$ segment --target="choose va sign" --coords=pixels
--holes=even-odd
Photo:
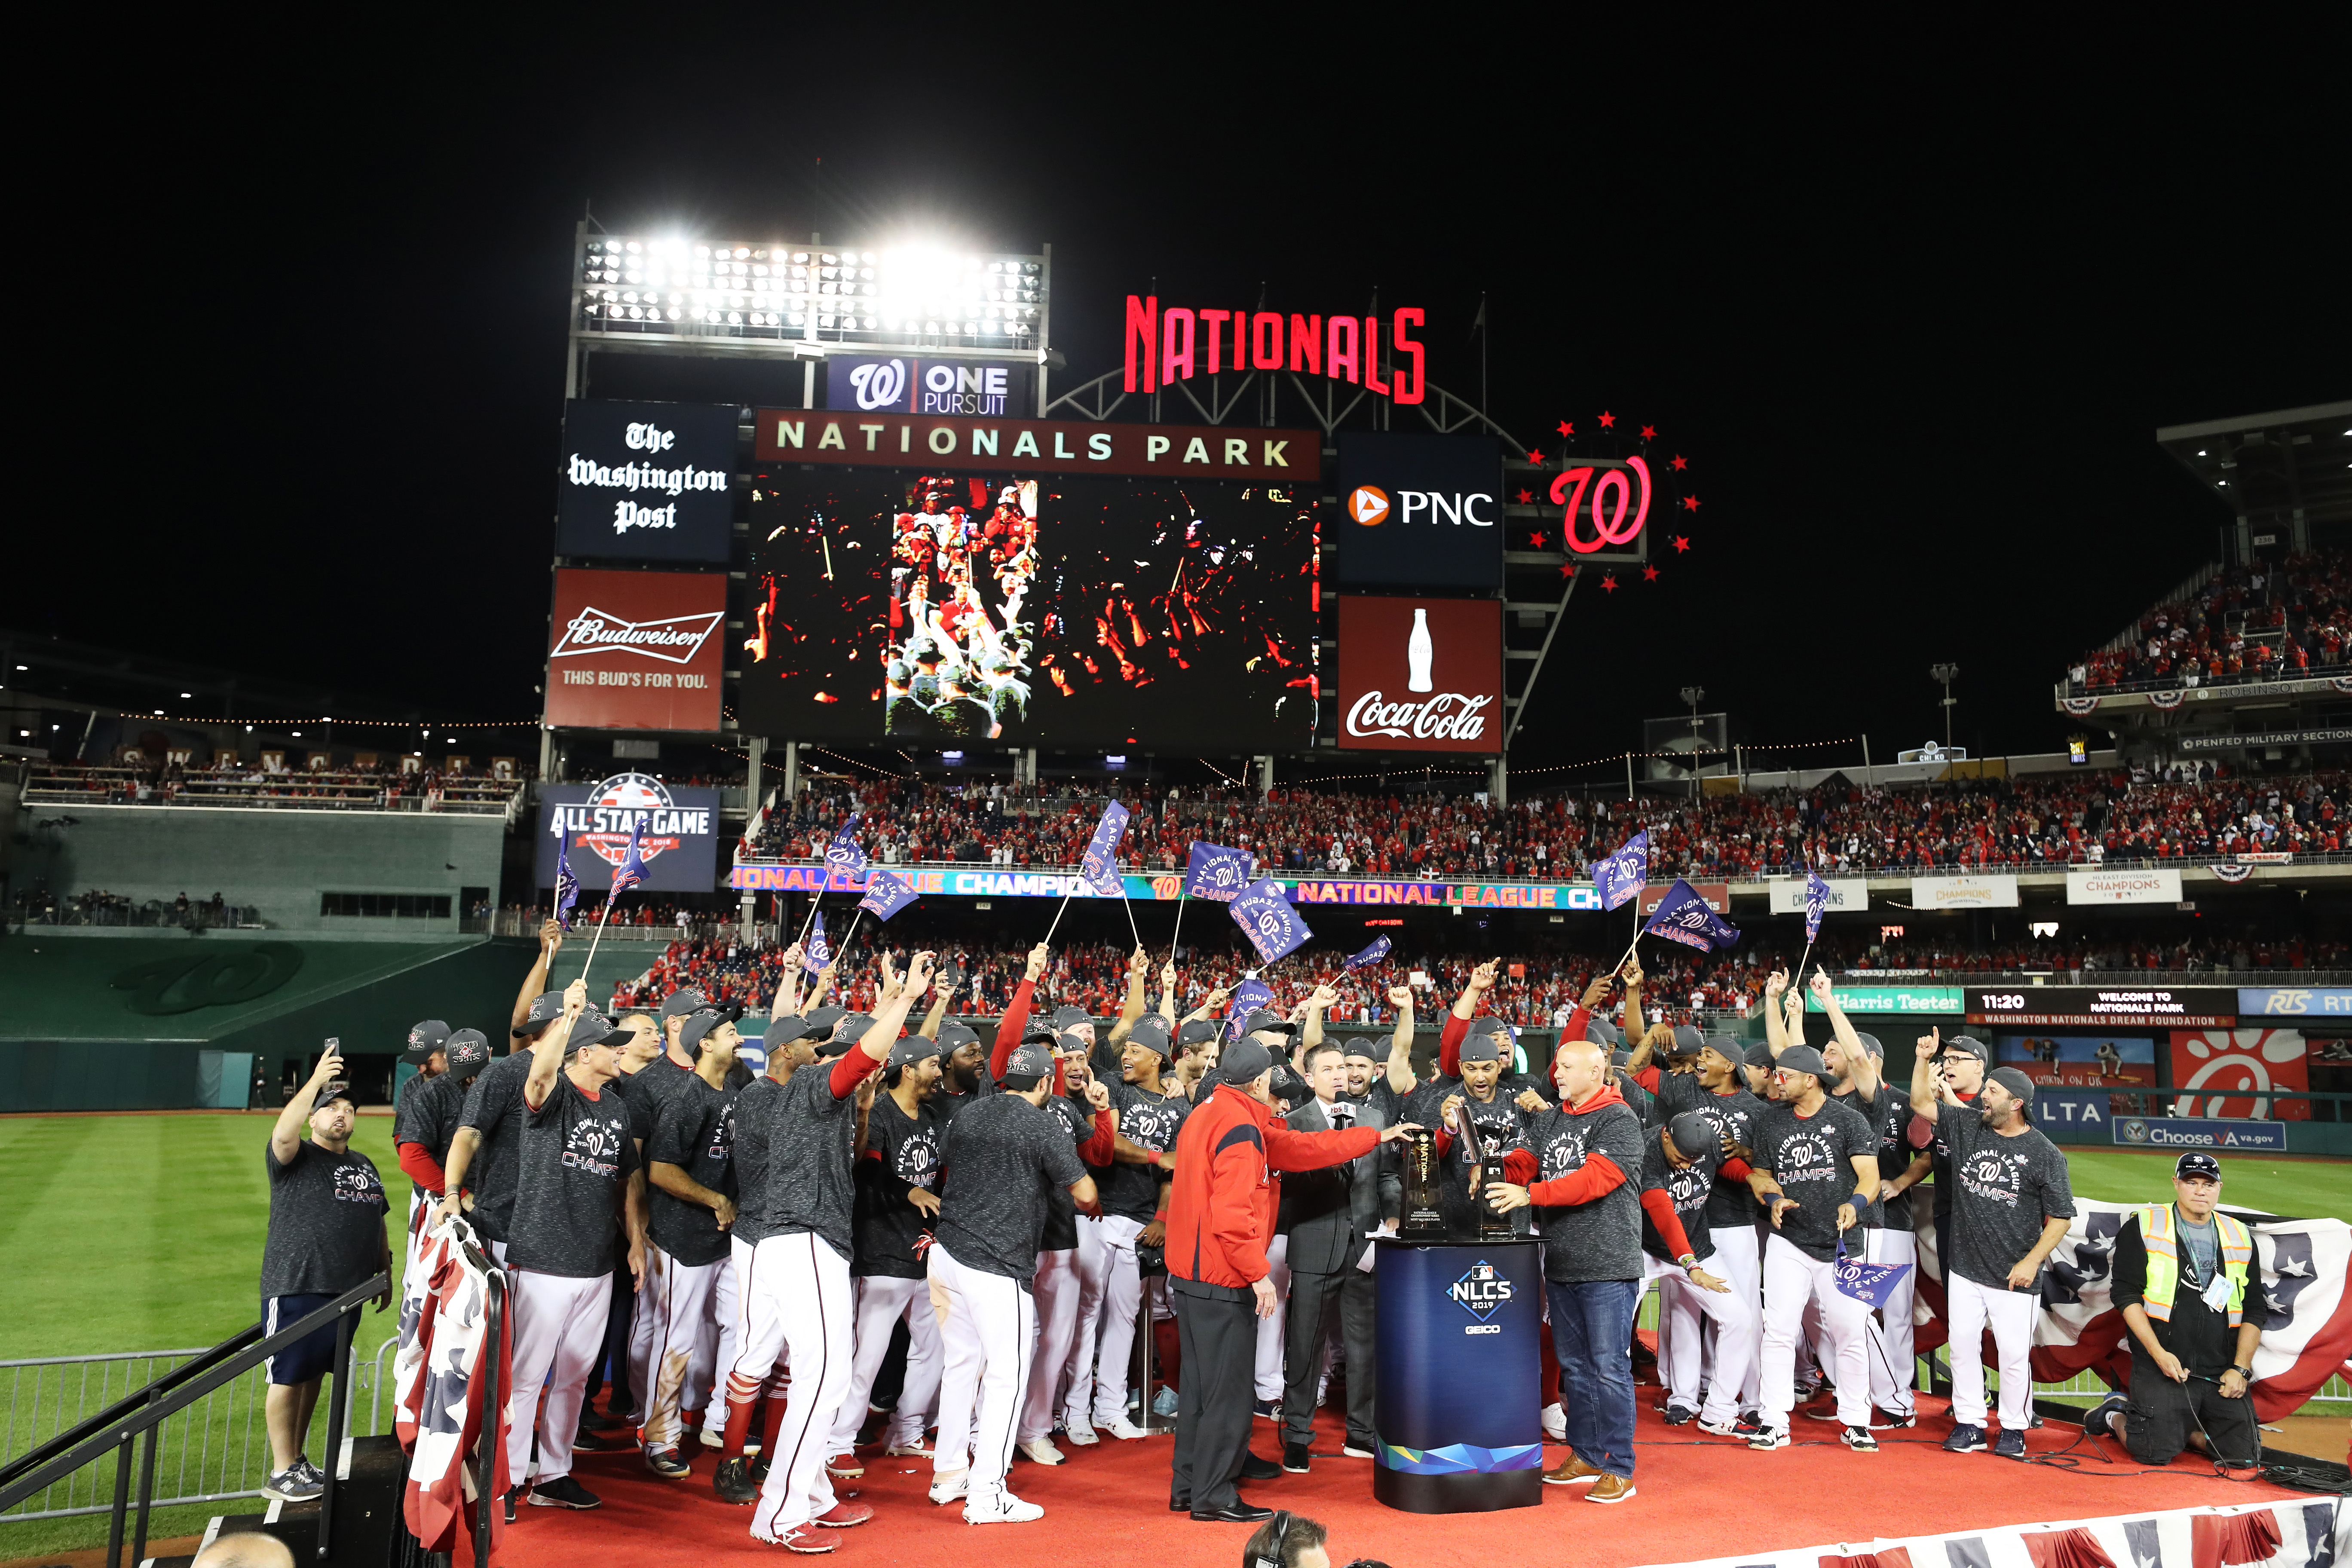
[[[2200,1149],[2225,1149],[2284,1152],[2287,1148],[2286,1129],[2283,1122],[2211,1119],[2119,1117],[2110,1123],[2114,1143],[2129,1147]],[[2038,1091],[2035,1097],[2037,1117],[2043,1096]]]

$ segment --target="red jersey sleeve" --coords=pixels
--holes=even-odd
[[[1589,1154],[1580,1169],[1549,1182],[1538,1184],[1529,1189],[1532,1202],[1548,1206],[1573,1205],[1595,1201],[1626,1181],[1625,1173],[1606,1154]]]

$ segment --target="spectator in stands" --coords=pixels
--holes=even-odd
[[[291,1098],[273,1125],[264,1159],[270,1187],[270,1213],[260,1276],[264,1333],[274,1336],[379,1274],[388,1279],[374,1305],[381,1312],[391,1301],[390,1255],[384,1226],[388,1205],[380,1174],[369,1158],[348,1149],[357,1110],[341,1077],[344,1060],[331,1043],[302,1089]],[[280,1502],[310,1501],[324,1490],[324,1477],[302,1452],[322,1377],[332,1368],[338,1331],[331,1321],[267,1358],[266,1421],[274,1460],[263,1494]]]

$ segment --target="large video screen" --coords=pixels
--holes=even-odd
[[[963,472],[777,467],[754,473],[741,688],[746,728],[775,738],[858,739],[955,750],[964,743],[1262,752],[1305,750],[1313,742],[1318,694],[1317,521],[1310,497],[1277,487],[1090,476],[1012,477]]]

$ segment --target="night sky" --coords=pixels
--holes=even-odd
[[[1422,305],[1435,384],[1475,395],[1475,311],[1489,297],[1491,414],[1548,453],[1607,409],[1691,458],[1692,549],[1612,596],[1580,586],[1513,760],[1530,766],[1622,752],[1694,682],[1752,743],[1870,735],[1878,758],[1942,732],[1930,663],[1959,663],[1958,740],[1989,752],[2058,750],[2069,731],[2048,697],[2063,667],[2214,553],[2225,510],[2154,447],[2157,426],[2352,395],[2341,201],[2231,219],[2167,209],[2209,172],[2152,126],[2172,164],[2152,178],[2129,121],[2054,130],[2026,110],[1905,81],[1858,93],[1842,72],[1743,88],[1686,63],[1586,89],[1569,59],[1599,38],[1474,39],[1481,73],[1405,80],[1393,38],[1360,72],[1313,38],[1055,58],[1026,11],[997,39],[812,28],[812,16],[708,28],[636,10],[609,23],[469,24],[465,37],[305,69],[244,64],[184,75],[150,105],[173,157],[152,195],[109,179],[60,183],[52,239],[86,236],[92,297],[157,300],[154,340],[102,321],[51,351],[72,467],[78,521],[14,531],[24,583],[87,584],[89,593],[10,595],[13,625],[257,672],[315,671],[454,721],[533,715],[543,641],[572,226],[588,203],[609,227],[879,246],[919,235],[976,248],[1054,249],[1057,390],[1116,366],[1124,294],[1320,312]],[[110,240],[142,201],[166,232],[142,247]],[[99,613],[110,573],[136,573],[137,593]]]

